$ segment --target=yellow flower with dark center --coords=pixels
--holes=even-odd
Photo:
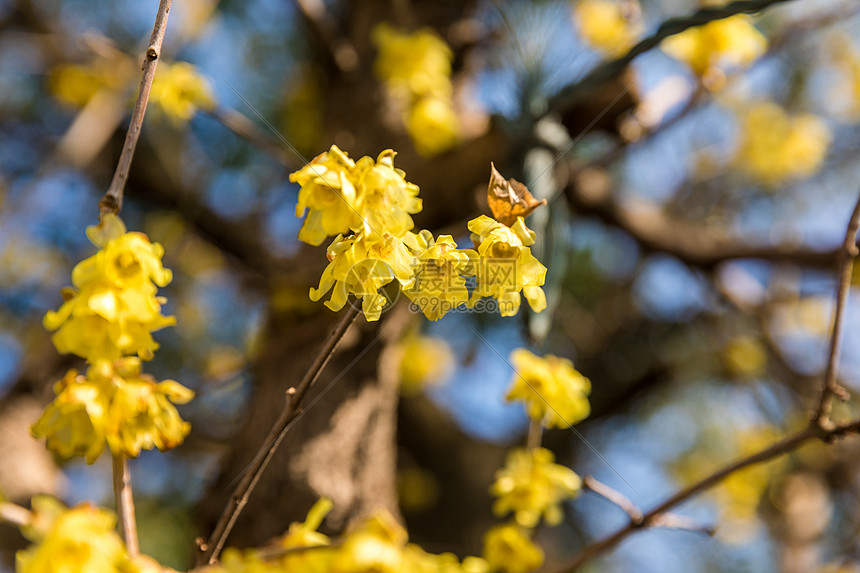
[[[109,396],[100,385],[94,383],[71,369],[63,379],[55,385],[56,398],[45,410],[40,418],[32,427],[32,434],[37,438],[47,438],[46,448],[64,458],[80,455],[91,465],[101,454],[105,446],[105,433]]]
[[[121,221],[117,217],[105,216],[110,221],[103,225],[104,233],[93,231],[88,233],[102,248],[94,255],[79,263],[72,272],[73,288],[63,289],[65,301],[59,310],[47,312],[42,323],[49,330],[57,330],[51,339],[61,353],[73,353],[92,362],[96,360],[115,360],[126,354],[137,354],[147,360],[158,346],[150,333],[175,323],[175,318],[161,315],[161,307],[165,300],[156,296],[157,286],[166,286],[172,279],[171,271],[163,268],[161,260],[164,251],[158,243],[153,244],[142,233],[127,233]]]
[[[535,242],[535,233],[525,226],[523,219],[519,217],[513,227],[508,227],[487,216],[483,215],[470,221],[468,226],[480,257],[476,272],[476,285],[468,305],[473,306],[483,297],[492,297],[498,300],[499,309],[502,316],[513,316],[517,314],[521,302],[520,291],[524,296],[533,310],[538,313],[546,308],[546,298],[542,286],[545,280],[546,268],[532,254],[528,246]]]
[[[574,15],[579,32],[583,40],[592,47],[613,56],[621,55],[631,47],[641,33],[641,26],[639,21],[627,6],[630,0],[578,0],[574,8]]]
[[[669,55],[686,63],[697,75],[702,76],[712,69],[740,68],[748,66],[767,51],[767,40],[754,26],[750,16],[739,14],[725,19],[715,20],[700,26],[690,28],[663,41],[660,47]]]
[[[587,397],[591,389],[590,381],[576,370],[571,361],[550,354],[540,357],[522,348],[513,351],[510,358],[516,371],[512,379],[512,384],[506,397],[508,401],[522,401],[525,405],[527,414],[534,420],[541,421],[548,428],[567,428],[585,419],[590,414],[590,406]]]
[[[533,542],[523,528],[513,523],[496,526],[487,531],[484,537],[484,557],[489,565],[490,570],[506,573],[526,573],[537,570],[543,563],[544,555],[542,549]]]
[[[209,82],[192,64],[185,62],[168,63],[162,62],[158,66],[156,75],[151,88],[150,99],[168,118],[177,123],[190,121],[199,109],[210,110],[215,107],[215,99],[212,88]]]
[[[577,497],[581,487],[581,480],[577,474],[568,468],[554,463],[554,456],[552,452],[543,448],[534,449],[514,449],[509,453],[505,467],[496,472],[496,480],[489,491],[497,498],[492,510],[500,517],[513,512],[515,521],[521,526],[531,528],[537,526],[542,516],[548,525],[555,525],[561,522],[563,515],[560,504],[563,500]]]
[[[315,303],[331,290],[333,295],[323,304],[334,311],[339,311],[346,303],[350,294],[362,299],[362,310],[366,319],[372,321],[379,320],[382,310],[388,305],[389,299],[378,290],[396,279],[404,287],[411,286],[414,279],[412,270],[413,258],[403,241],[395,237],[385,236],[383,241],[371,243],[361,233],[345,238],[339,235],[328,248],[327,253],[330,263],[324,270],[321,277],[319,288],[310,290],[310,297]]]
[[[127,557],[124,544],[115,530],[116,520],[112,513],[88,504],[83,504],[62,512],[54,520],[41,539],[27,549],[16,553],[16,572],[21,573],[63,573],[76,572],[99,573],[116,573],[126,561]]]
[[[474,275],[478,254],[472,249],[458,249],[453,237],[449,235],[441,235],[435,240],[429,231],[423,230],[418,235],[411,234],[405,239],[415,254],[414,269],[414,282],[411,288],[403,290],[405,295],[419,307],[426,317],[431,320],[438,320],[448,311],[468,301],[469,296],[465,277]]]

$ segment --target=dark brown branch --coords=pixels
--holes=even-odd
[[[858,256],[857,239],[857,234],[860,229],[860,198],[858,198],[848,224],[845,237],[839,255],[839,274],[833,323],[828,353],[828,358],[820,401],[813,419],[822,427],[826,427],[831,423],[829,418],[834,394],[847,399],[847,392],[837,384],[837,374],[840,351],[842,341],[845,305],[850,288],[854,259]]]
[[[121,210],[124,190],[136,146],[139,139],[152,85],[161,51],[172,0],[160,0],[155,22],[142,67],[143,71],[138,94],[132,116],[118,164],[109,188],[99,203],[100,214],[104,214],[109,212],[116,214]]]
[[[272,458],[291,423],[301,415],[300,405],[303,398],[316,381],[331,357],[338,344],[347,330],[359,314],[360,308],[356,305],[349,305],[342,319],[328,338],[304,376],[297,386],[289,388],[285,407],[273,425],[252,463],[246,470],[230,499],[208,541],[199,544],[198,566],[215,563],[235,523],[248,501],[263,472]]]
[[[121,536],[125,542],[129,556],[133,558],[140,554],[139,547],[134,503],[130,477],[128,458],[121,455],[113,455],[113,486],[115,498],[116,508]]]
[[[581,80],[563,89],[549,101],[549,110],[561,110],[569,108],[575,103],[592,94],[595,88],[616,77],[638,56],[658,46],[666,38],[693,27],[699,26],[715,20],[723,19],[737,14],[758,12],[772,5],[791,0],[739,0],[721,7],[704,7],[686,17],[672,18],[663,22],[654,34],[642,40],[621,57],[599,66]]]

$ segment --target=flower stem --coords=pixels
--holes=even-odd
[[[136,523],[135,511],[128,459],[122,455],[113,455],[113,484],[117,514],[119,520],[120,532],[125,542],[129,556],[133,558],[139,555],[139,547]]]
[[[527,448],[530,450],[538,449],[541,445],[542,435],[543,430],[541,421],[530,418],[527,441]]]

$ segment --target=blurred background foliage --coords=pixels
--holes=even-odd
[[[834,256],[857,193],[860,104],[860,18],[851,0],[796,0],[691,30],[638,57],[627,69],[573,97],[568,89],[607,58],[619,56],[669,17],[689,14],[700,6],[691,0],[454,1],[384,0],[185,0],[175,3],[123,214],[128,226],[163,244],[175,280],[165,292],[178,325],[157,334],[162,348],[150,369],[157,378],[176,378],[199,395],[181,411],[194,427],[184,446],[167,454],[145,453],[132,464],[143,550],[169,566],[189,567],[194,536],[207,533],[232,480],[259,444],[254,421],[267,427],[290,380],[295,380],[335,317],[306,298],[325,263],[323,251],[297,242],[296,189],[287,175],[334,142],[355,157],[393,147],[408,179],[419,185],[425,206],[417,225],[466,239],[465,221],[482,211],[490,160],[550,203],[528,221],[539,235],[534,252],[547,267],[548,312],[503,320],[493,313],[454,313],[432,324],[397,302],[381,321],[394,324],[378,345],[366,324],[332,367],[332,379],[364,348],[366,368],[344,373],[353,394],[330,393],[286,440],[306,443],[323,438],[364,385],[402,385],[402,397],[373,398],[391,407],[367,433],[391,442],[397,466],[371,483],[390,482],[414,541],[433,551],[479,554],[480,535],[493,523],[488,487],[508,448],[525,440],[527,417],[502,399],[513,373],[503,357],[519,346],[567,357],[592,381],[592,415],[573,431],[550,430],[544,444],[580,475],[592,474],[645,509],[731,459],[754,451],[801,424],[820,383],[832,305]],[[154,0],[0,0],[0,461],[0,493],[22,503],[38,492],[53,492],[71,504],[86,498],[111,506],[109,467],[52,459],[27,430],[51,395],[51,385],[74,360],[56,354],[40,321],[45,311],[57,306],[72,265],[92,252],[84,233],[115,166],[139,78],[138,63],[157,4]],[[827,450],[815,443],[779,460],[738,473],[683,508],[683,513],[717,528],[716,537],[668,529],[643,531],[587,569],[591,571],[858,571],[860,518],[858,445],[848,440]],[[303,469],[276,470],[232,542],[258,545],[300,518],[321,490],[313,466],[336,475],[341,455],[312,456]],[[538,532],[551,563],[623,523],[627,516],[604,500],[586,493],[567,505],[563,526]],[[860,385],[858,308],[851,294],[840,382],[853,391]],[[343,520],[378,501],[360,488],[342,492]],[[22,538],[3,528],[0,545],[7,570]],[[854,399],[836,407],[839,417],[860,414]],[[421,82],[397,74],[410,66],[427,73]],[[351,462],[359,475],[377,462]]]

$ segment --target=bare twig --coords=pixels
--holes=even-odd
[[[831,336],[823,387],[818,407],[814,415],[814,420],[822,427],[826,427],[831,423],[829,418],[832,405],[832,399],[835,394],[845,399],[847,392],[837,384],[837,372],[843,331],[844,313],[845,305],[850,287],[854,260],[858,255],[858,249],[856,244],[858,229],[860,229],[860,199],[859,197],[850,219],[840,254],[839,263],[839,275]]]
[[[541,421],[530,418],[527,439],[527,448],[531,450],[536,449],[541,447],[541,444],[543,429]]]
[[[784,438],[761,451],[740,459],[718,470],[699,481],[681,490],[642,516],[640,520],[631,519],[630,523],[604,538],[587,546],[566,562],[548,570],[552,573],[573,572],[590,560],[614,547],[628,536],[640,529],[665,523],[667,511],[694,496],[720,483],[728,476],[744,468],[767,461],[792,451],[814,437],[829,443],[848,434],[860,432],[860,419],[840,424],[833,424],[829,419],[830,402],[834,394],[839,394],[836,378],[839,349],[841,344],[843,308],[849,287],[853,260],[857,255],[856,236],[860,227],[860,200],[859,198],[848,223],[844,244],[841,251],[840,284],[838,291],[833,329],[830,336],[829,359],[821,401],[809,424],[801,430]]]
[[[124,190],[136,146],[139,138],[152,84],[160,56],[169,13],[173,0],[160,0],[155,22],[143,63],[143,72],[138,93],[129,127],[118,164],[109,188],[99,203],[100,214],[117,213],[121,210]]]
[[[20,527],[26,526],[32,523],[33,517],[33,513],[29,510],[25,508],[9,502],[0,502],[0,521],[8,523]]]
[[[124,455],[113,455],[113,486],[117,513],[119,521],[120,532],[126,545],[129,556],[134,557],[139,555],[139,548],[135,512],[128,460]]]
[[[316,381],[345,333],[359,314],[360,308],[356,305],[349,305],[346,313],[326,341],[299,384],[287,390],[287,399],[285,407],[273,425],[251,464],[246,470],[226,506],[213,532],[207,541],[198,544],[198,566],[215,563],[237,519],[247,503],[263,472],[274,455],[289,426],[301,413],[299,406],[304,396]]]
[[[599,481],[592,476],[588,475],[583,478],[583,488],[591,491],[605,498],[623,510],[630,518],[631,522],[637,523],[642,521],[643,514],[626,496]]]

